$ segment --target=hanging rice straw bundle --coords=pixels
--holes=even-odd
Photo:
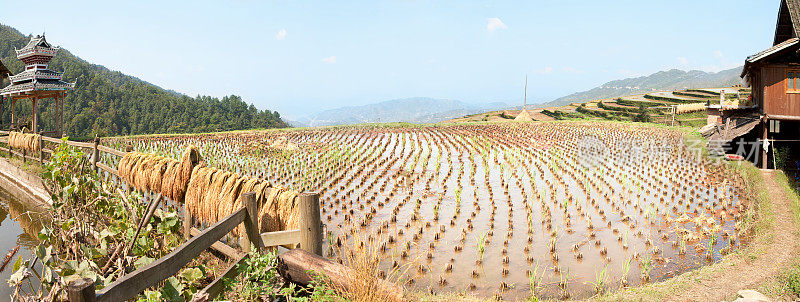
[[[200,209],[200,204],[202,201],[200,197],[210,183],[208,175],[215,171],[213,168],[196,166],[192,173],[193,176],[188,184],[185,199],[186,208],[192,216],[199,217],[198,209]]]
[[[284,188],[277,186],[275,187],[264,187],[262,195],[262,203],[259,215],[259,221],[261,232],[269,232],[281,230],[280,220],[278,216],[277,205],[277,196]]]
[[[297,226],[292,225],[293,221],[290,219],[296,211],[295,202],[295,197],[299,194],[295,191],[291,190],[286,191],[282,192],[277,196],[277,206],[278,216],[280,220],[281,230],[287,230],[297,228]]]
[[[198,164],[201,159],[199,151],[195,145],[189,145],[183,152],[181,157],[180,164],[178,168],[178,173],[176,177],[177,182],[173,184],[174,188],[174,195],[177,200],[183,200],[189,183],[194,166]]]
[[[37,152],[41,151],[41,135],[33,133],[24,133],[24,128],[22,132],[9,132],[8,143],[10,147],[17,149],[23,149],[29,151]]]
[[[196,166],[201,166],[202,162],[197,148],[193,146],[189,146],[186,150],[180,162],[176,160],[152,154],[147,154],[136,152],[129,152],[121,159],[117,167],[120,177],[130,185],[140,190],[163,194],[163,196],[180,203],[184,201],[185,194],[192,172]]]

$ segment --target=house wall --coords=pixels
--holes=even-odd
[[[800,93],[787,93],[787,72],[788,65],[768,65],[761,68],[761,80],[764,88],[763,95],[763,112],[768,115],[777,115],[796,116],[800,117]]]

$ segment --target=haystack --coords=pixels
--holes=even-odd
[[[528,122],[533,121],[533,120],[529,114],[526,109],[522,109],[520,113],[515,117],[514,121],[521,122]]]

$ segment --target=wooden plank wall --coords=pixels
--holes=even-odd
[[[764,112],[768,115],[800,116],[800,93],[787,93],[787,82],[786,65],[770,65],[762,68],[761,76],[765,88],[763,93],[764,97]]]

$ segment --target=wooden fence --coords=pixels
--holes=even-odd
[[[67,285],[68,300],[72,302],[79,301],[123,301],[133,298],[146,289],[178,273],[186,264],[209,248],[217,251],[235,261],[225,272],[205,288],[196,294],[194,301],[209,301],[216,297],[223,289],[222,279],[235,277],[238,273],[236,266],[244,261],[251,246],[260,249],[279,246],[290,246],[315,255],[322,255],[322,222],[320,216],[319,194],[315,193],[303,193],[298,196],[300,223],[300,229],[263,233],[259,234],[258,215],[258,203],[253,192],[241,195],[243,207],[203,231],[193,227],[193,219],[185,207],[184,210],[183,232],[188,241],[170,253],[148,265],[127,274],[101,290],[96,290],[93,281],[86,279],[74,281]],[[26,150],[16,150],[0,146],[0,150],[21,157],[23,161],[31,160],[43,163],[47,162],[53,151],[45,148],[44,142],[69,145],[91,151],[91,165],[96,172],[102,170],[121,180],[117,169],[99,162],[101,152],[123,157],[127,153],[100,144],[97,138],[92,142],[77,142],[41,136],[41,151],[30,156]],[[243,253],[220,241],[242,222],[245,228],[245,236],[241,242]],[[149,219],[158,203],[159,196],[152,203],[147,215],[143,217],[140,227]],[[0,142],[6,143],[9,132],[0,130]]]

